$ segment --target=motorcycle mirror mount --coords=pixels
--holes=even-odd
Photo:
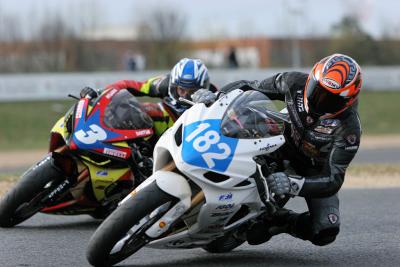
[[[181,97],[180,96],[179,101],[184,102],[192,106],[196,104],[196,103],[185,98]]]
[[[78,97],[71,94],[68,94],[68,97],[72,98],[76,100],[80,100],[80,98],[78,98]]]

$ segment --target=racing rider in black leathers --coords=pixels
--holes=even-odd
[[[243,90],[257,90],[267,95],[271,100],[284,100],[292,123],[285,128],[285,135],[287,142],[281,150],[285,159],[290,160],[290,166],[296,173],[278,172],[268,176],[266,181],[275,197],[294,196],[300,196],[306,199],[309,211],[299,214],[292,211],[281,212],[281,217],[285,219],[281,231],[305,240],[310,240],[313,244],[322,246],[333,242],[339,232],[340,221],[338,192],[343,183],[346,170],[356,153],[360,143],[361,129],[359,117],[357,111],[357,97],[362,83],[360,67],[351,57],[340,54],[335,54],[323,59],[314,66],[310,74],[298,72],[290,72],[280,73],[261,81],[239,81],[231,83],[222,88],[221,92],[227,92],[239,88]],[[264,226],[265,221],[262,228],[265,231],[253,233],[249,231],[247,236],[249,244],[258,244],[266,241],[275,233],[271,233],[270,228]]]

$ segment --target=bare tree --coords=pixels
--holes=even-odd
[[[67,25],[59,14],[54,14],[53,16],[48,16],[39,28],[35,38],[37,40],[35,49],[37,52],[33,59],[36,68],[41,71],[61,71],[65,69],[66,61],[66,50],[70,39],[75,38],[75,35],[72,29]]]
[[[166,8],[157,8],[149,14],[144,17],[147,19],[141,22],[138,27],[138,39],[139,46],[146,56],[149,67],[156,68],[169,68],[174,65],[182,53],[184,49],[183,41],[185,36],[186,25],[185,18],[182,14],[177,12],[174,10]]]
[[[3,48],[0,52],[0,72],[12,72],[19,71],[19,63],[21,60],[20,56],[18,56],[18,52],[20,45],[16,44],[22,40],[22,35],[21,24],[17,17],[9,14],[4,14],[0,9],[0,42]]]

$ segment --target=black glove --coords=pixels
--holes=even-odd
[[[217,97],[216,94],[215,94],[207,89],[200,89],[198,90],[192,94],[191,99],[192,97],[193,102],[198,103],[203,103],[206,105],[213,103],[214,103]]]
[[[80,97],[83,98],[87,96],[89,96],[92,100],[92,98],[96,98],[98,96],[98,92],[92,88],[90,87],[85,87],[81,90],[80,95]]]
[[[267,183],[270,191],[275,195],[282,198],[286,195],[291,195],[293,196],[298,195],[304,183],[305,178],[300,176],[291,176],[293,175],[288,176],[286,173],[282,172],[278,172],[270,175],[266,178]]]

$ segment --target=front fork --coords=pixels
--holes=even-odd
[[[50,192],[48,193],[46,197],[42,199],[43,206],[50,206],[63,197],[68,193],[70,188],[71,188],[85,179],[89,176],[89,172],[87,168],[83,169],[79,174],[75,159],[67,155],[68,150],[68,146],[62,146],[49,154],[48,156],[50,156],[52,161],[52,167],[55,171],[59,173],[60,179],[56,180],[59,182],[57,186],[53,185],[54,181],[50,182],[46,187],[51,188]]]
[[[142,183],[123,200],[119,203],[122,204],[128,199],[134,196],[139,191],[150,184],[155,181],[159,189],[180,200],[171,208],[156,222],[146,231],[146,235],[152,238],[157,238],[166,232],[177,219],[192,208],[196,206],[204,200],[204,194],[201,190],[192,200],[192,191],[188,182],[183,176],[172,171],[176,168],[176,167],[174,162],[170,162],[161,170],[157,171]]]

